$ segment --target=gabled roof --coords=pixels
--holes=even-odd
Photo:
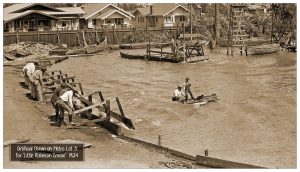
[[[8,22],[24,16],[27,15],[34,13],[36,13],[50,17],[56,19],[56,17],[50,15],[72,15],[84,14],[85,12],[79,7],[72,7],[56,8],[46,5],[38,3],[24,3],[20,4],[14,4],[3,9],[3,18],[4,22]],[[49,9],[49,11],[47,10],[25,10],[31,7],[35,6],[36,5],[40,5]]]
[[[8,13],[16,13],[31,7],[34,6],[38,5],[43,6],[47,8],[52,9],[54,11],[62,11],[59,9],[55,8],[48,5],[43,4],[39,3],[17,3],[19,4],[14,4],[5,8],[4,9],[5,12]]]
[[[121,15],[130,19],[130,17],[126,15],[125,15],[119,11],[117,10],[109,10],[100,15],[95,18],[103,20],[104,19],[105,19],[115,13],[119,13]]]
[[[181,5],[180,5],[173,3],[155,3],[157,4],[153,4],[152,7],[152,14],[149,13],[151,13],[150,9],[151,7],[149,6],[142,8],[137,8],[136,12],[137,11],[139,11],[142,15],[147,16],[165,16],[171,12],[179,7],[183,8],[184,10],[188,11],[188,9],[187,9]]]
[[[10,13],[10,15],[5,16],[5,15],[3,16],[4,20],[4,23],[9,22],[9,21],[17,19],[27,15],[35,13],[50,17],[51,18],[57,19],[56,17],[49,15],[40,11],[31,10],[27,10],[29,11],[26,11],[18,13]]]
[[[123,15],[127,15],[127,17],[134,17],[133,15],[118,7],[112,4],[102,3],[88,3],[90,4],[85,4],[81,6],[86,13],[83,17],[83,18],[87,19],[92,17],[106,8],[110,6],[114,7],[117,10],[119,10],[119,13],[123,13]]]
[[[43,11],[44,13],[52,15],[70,15],[74,14],[72,15],[79,14],[85,14],[85,12],[82,8],[78,7],[64,7],[60,8],[56,8],[62,11],[61,12],[47,11]]]

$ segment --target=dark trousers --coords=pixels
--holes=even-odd
[[[56,105],[58,106],[60,113],[59,118],[58,118],[60,122],[64,121],[64,111],[66,110],[68,113],[69,118],[69,122],[72,122],[72,118],[73,112],[71,108],[67,105],[67,103],[60,99],[56,101]]]
[[[186,88],[185,91],[185,100],[189,99],[188,98],[188,92],[193,100],[194,98],[194,97],[192,93],[190,88]]]

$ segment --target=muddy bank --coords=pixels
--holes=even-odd
[[[9,147],[4,147],[4,168],[165,168],[167,167],[160,162],[182,162],[171,157],[167,157],[162,154],[148,150],[115,137],[106,131],[98,127],[69,130],[65,127],[57,128],[49,125],[48,115],[52,114],[53,110],[50,104],[36,102],[29,99],[27,95],[30,91],[21,87],[20,81],[21,83],[24,79],[18,69],[10,67],[4,67],[4,142],[10,140],[23,137],[29,137],[32,142],[52,142],[65,139],[72,139],[87,142],[92,144],[91,148],[85,150],[85,162],[13,162],[9,160]]]

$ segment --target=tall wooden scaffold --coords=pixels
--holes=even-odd
[[[243,49],[244,49],[247,56],[247,48],[245,44],[246,31],[244,30],[246,29],[245,22],[245,10],[247,7],[247,5],[245,4],[231,4],[229,10],[229,23],[228,40],[227,55],[229,55],[229,48],[231,52],[231,55],[233,55],[233,51],[234,47],[239,47],[241,56],[242,54]]]

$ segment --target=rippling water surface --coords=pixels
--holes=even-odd
[[[62,69],[62,71],[75,76],[82,83],[86,93],[101,89],[106,99],[118,96],[123,106],[125,114],[134,121],[136,126],[135,137],[157,144],[157,135],[162,135],[162,145],[193,155],[199,154],[203,156],[205,148],[209,150],[209,156],[270,167],[295,167],[296,161],[296,54],[288,52],[279,52],[275,54],[260,56],[226,56],[226,49],[217,49],[212,52],[206,49],[206,54],[210,56],[210,61],[191,64],[178,64],[158,62],[151,62],[140,60],[132,60],[120,58],[118,50],[112,53],[90,57],[74,58],[53,66],[52,69]],[[199,106],[179,104],[171,101],[171,97],[178,84],[183,82],[186,76],[191,77],[192,91],[196,95],[216,93],[220,100],[215,103],[210,103],[204,106]],[[142,53],[146,50],[125,50],[129,52]],[[117,110],[116,102],[113,102],[113,108]]]

